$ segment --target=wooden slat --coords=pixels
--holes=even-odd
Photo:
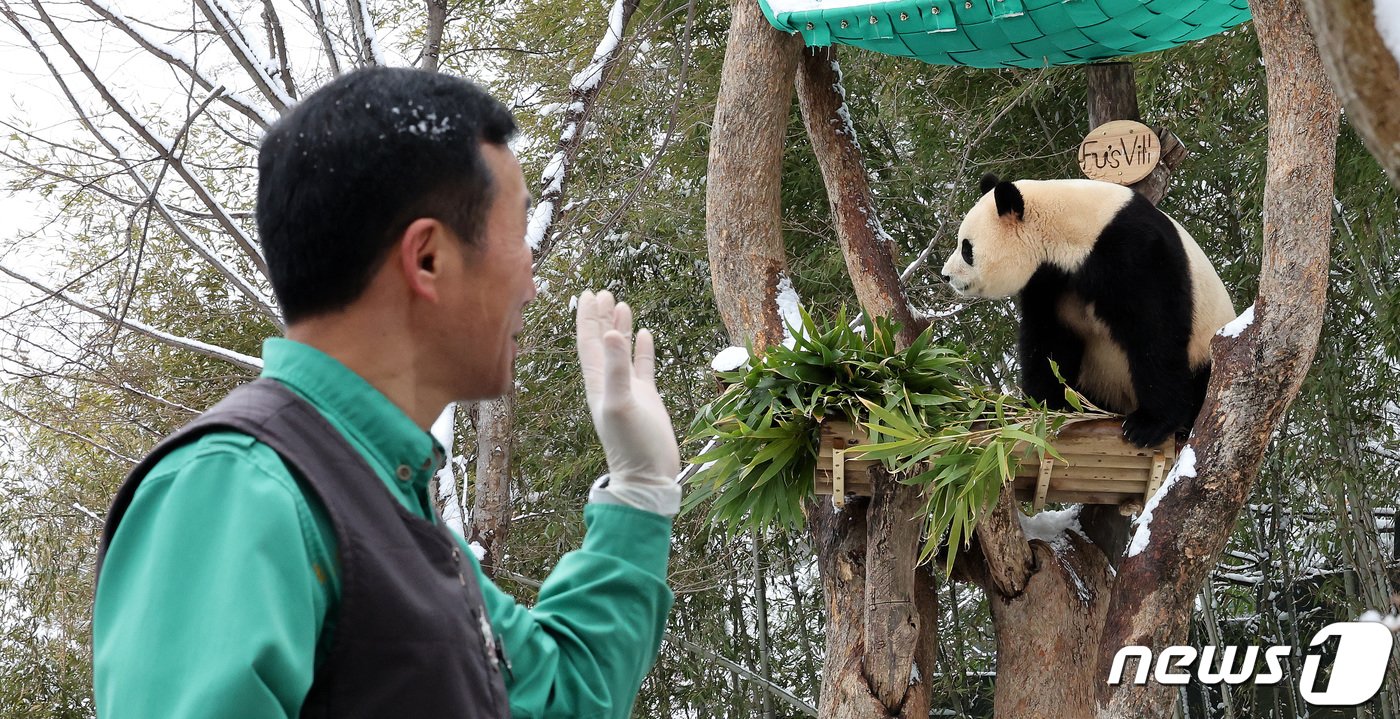
[[[1080,479],[1060,477],[1057,469],[1048,485],[1050,492],[1068,491],[1091,492],[1099,491],[1116,494],[1120,493],[1141,496],[1145,483],[1143,479],[1131,480]],[[1015,483],[1016,487],[1036,488],[1039,492],[1039,483],[1032,479],[1018,477]]]
[[[865,496],[870,496],[873,489],[867,475],[859,474],[848,471],[845,480],[845,491],[846,495]],[[814,483],[814,493],[818,495],[831,495],[833,487],[831,473],[818,470]]]
[[[1052,489],[1047,495],[1047,503],[1053,503],[1070,504],[1074,503],[1095,504],[1111,504],[1116,505],[1126,500],[1141,498],[1139,493],[1128,494],[1101,492],[1063,492]],[[1033,489],[1021,490],[1017,489],[1016,493],[1018,501],[1025,502],[1031,502],[1035,499]]]
[[[1047,459],[1044,466],[1024,442],[1012,452],[1022,458],[1015,472],[1015,490],[1019,500],[1033,503],[1037,511],[1046,503],[1080,503],[1126,505],[1143,503],[1161,482],[1161,474],[1176,460],[1177,448],[1173,439],[1156,448],[1142,449],[1123,441],[1121,418],[1077,422],[1067,425],[1050,441],[1066,461]],[[833,457],[838,439],[851,451],[869,440],[863,428],[845,422],[827,422],[821,426],[822,439],[815,476],[815,486],[817,494],[831,494],[833,490]],[[851,458],[844,462],[844,493],[868,497],[872,490],[868,472],[878,461]]]
[[[837,508],[844,508],[846,491],[845,484],[845,458],[846,442],[844,437],[833,437],[833,449],[832,490],[831,494],[833,505]]]
[[[1052,458],[1047,457],[1040,462],[1033,508],[1034,512],[1039,512],[1043,507],[1046,500],[1050,485],[1055,462]]]

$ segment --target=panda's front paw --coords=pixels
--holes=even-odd
[[[1141,448],[1150,448],[1158,446],[1178,429],[1180,422],[1163,418],[1145,411],[1139,410],[1128,415],[1123,424],[1123,436],[1129,442]]]

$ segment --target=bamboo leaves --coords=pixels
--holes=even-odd
[[[822,421],[847,421],[866,428],[871,442],[847,450],[847,459],[878,460],[901,481],[924,487],[927,530],[921,560],[932,558],[947,539],[946,568],[951,568],[959,546],[966,543],[983,512],[991,506],[1023,457],[1057,456],[1045,438],[1071,416],[977,385],[962,371],[968,363],[956,349],[933,346],[927,331],[902,351],[895,350],[898,325],[884,318],[866,319],[858,328],[851,327],[842,311],[827,328],[819,327],[805,312],[788,345],[772,347],[741,369],[719,373],[730,388],[700,411],[690,427],[690,440],[708,441],[707,449],[691,461],[702,466],[692,478],[685,511],[710,501],[710,518],[729,529],[801,526],[801,504],[812,494]],[[1073,406],[1083,408],[1082,398],[1068,390]]]

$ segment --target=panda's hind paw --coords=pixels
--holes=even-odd
[[[1141,448],[1150,448],[1158,446],[1178,429],[1179,422],[1164,419],[1155,415],[1141,411],[1137,411],[1128,415],[1123,425],[1123,436],[1125,440]]]

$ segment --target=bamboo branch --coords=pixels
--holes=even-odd
[[[166,333],[139,321],[120,318],[74,298],[58,290],[52,289],[22,274],[0,265],[0,272],[35,288],[48,295],[78,309],[105,320],[110,324],[134,331],[166,344],[198,353],[205,356],[226,361],[249,370],[258,371],[262,368],[262,361],[257,358],[203,342]]]
[[[234,58],[243,68],[263,96],[280,115],[295,102],[271,77],[268,70],[269,63],[258,55],[237,24],[218,0],[194,0],[195,5],[210,23]]]
[[[262,274],[267,275],[267,267],[261,255],[247,236],[197,178],[195,178],[181,159],[174,156],[173,148],[152,133],[115,97],[51,19],[38,0],[32,0],[32,4],[39,13],[41,20],[111,110],[124,120],[129,128],[170,165],[208,209],[214,213],[220,225],[235,241]],[[93,133],[101,138],[102,133],[92,123],[85,123]],[[61,82],[61,77],[50,62],[51,73]],[[80,113],[81,109],[74,100],[70,100]],[[30,43],[38,50],[37,44],[31,38]],[[118,156],[122,153],[113,150]]]
[[[99,0],[81,0],[84,4],[106,20],[110,24],[122,31],[148,52],[165,63],[181,71],[206,91],[212,91],[218,84],[200,72],[195,67],[172,48],[153,41],[136,29],[131,20]],[[219,95],[219,101],[241,114],[260,128],[265,130],[276,118],[267,115],[238,93],[226,91]]]
[[[118,459],[133,465],[138,463],[137,459],[130,457],[87,436],[54,425],[26,413],[1,399],[0,400],[0,407],[29,423],[38,426],[55,433],[75,439],[106,453]]]

